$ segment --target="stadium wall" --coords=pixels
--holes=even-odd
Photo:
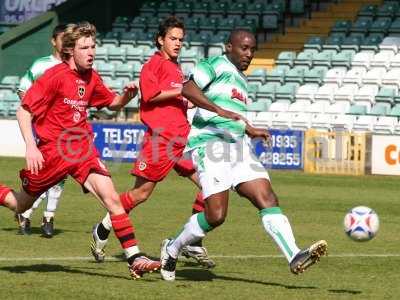
[[[18,75],[22,76],[26,69],[30,66],[34,59],[49,54],[51,50],[49,43],[49,38],[54,27],[61,22],[66,23],[87,20],[94,23],[99,31],[103,32],[110,29],[113,21],[116,16],[123,15],[136,15],[139,8],[145,0],[139,0],[135,1],[123,0],[116,1],[108,0],[69,0],[53,10],[36,17],[8,31],[0,36],[0,78],[6,75]]]

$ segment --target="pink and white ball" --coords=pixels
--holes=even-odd
[[[345,215],[344,222],[344,228],[345,232],[352,240],[357,241],[368,241],[372,239],[376,235],[379,228],[379,220],[378,216],[375,211],[368,207],[364,206],[358,206],[353,208]]]

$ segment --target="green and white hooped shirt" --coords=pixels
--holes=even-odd
[[[247,109],[246,103],[248,100],[248,85],[247,80],[243,73],[236,68],[225,55],[203,59],[197,64],[190,77],[199,87],[210,101],[227,110],[232,111],[245,116]],[[221,140],[228,142],[233,143],[244,137],[245,133],[245,123],[242,121],[237,121],[220,117],[215,113],[201,108],[197,108],[193,118],[193,121],[186,148],[187,151],[198,147],[205,146],[208,141]]]
[[[21,79],[19,84],[18,91],[25,92],[31,87],[34,81],[42,75],[48,69],[62,62],[56,58],[52,55],[51,55],[39,58],[33,62],[32,66],[29,68]]]

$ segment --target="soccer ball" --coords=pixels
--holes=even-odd
[[[353,208],[345,215],[344,222],[344,228],[345,232],[352,240],[357,241],[368,241],[372,239],[376,234],[379,228],[379,220],[378,216],[375,211],[368,207],[364,206],[358,206]]]

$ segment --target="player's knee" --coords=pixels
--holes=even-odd
[[[110,212],[115,212],[115,211],[123,209],[122,206],[119,196],[116,192],[113,192],[106,196],[103,200],[106,207]]]
[[[217,212],[213,212],[213,213],[206,216],[207,221],[209,224],[210,225],[215,228],[223,224],[225,220],[226,216],[226,214],[222,211],[215,211]]]
[[[265,200],[269,205],[270,206],[277,206],[279,205],[278,201],[278,197],[277,196],[272,189],[268,190],[267,190],[263,196]]]

